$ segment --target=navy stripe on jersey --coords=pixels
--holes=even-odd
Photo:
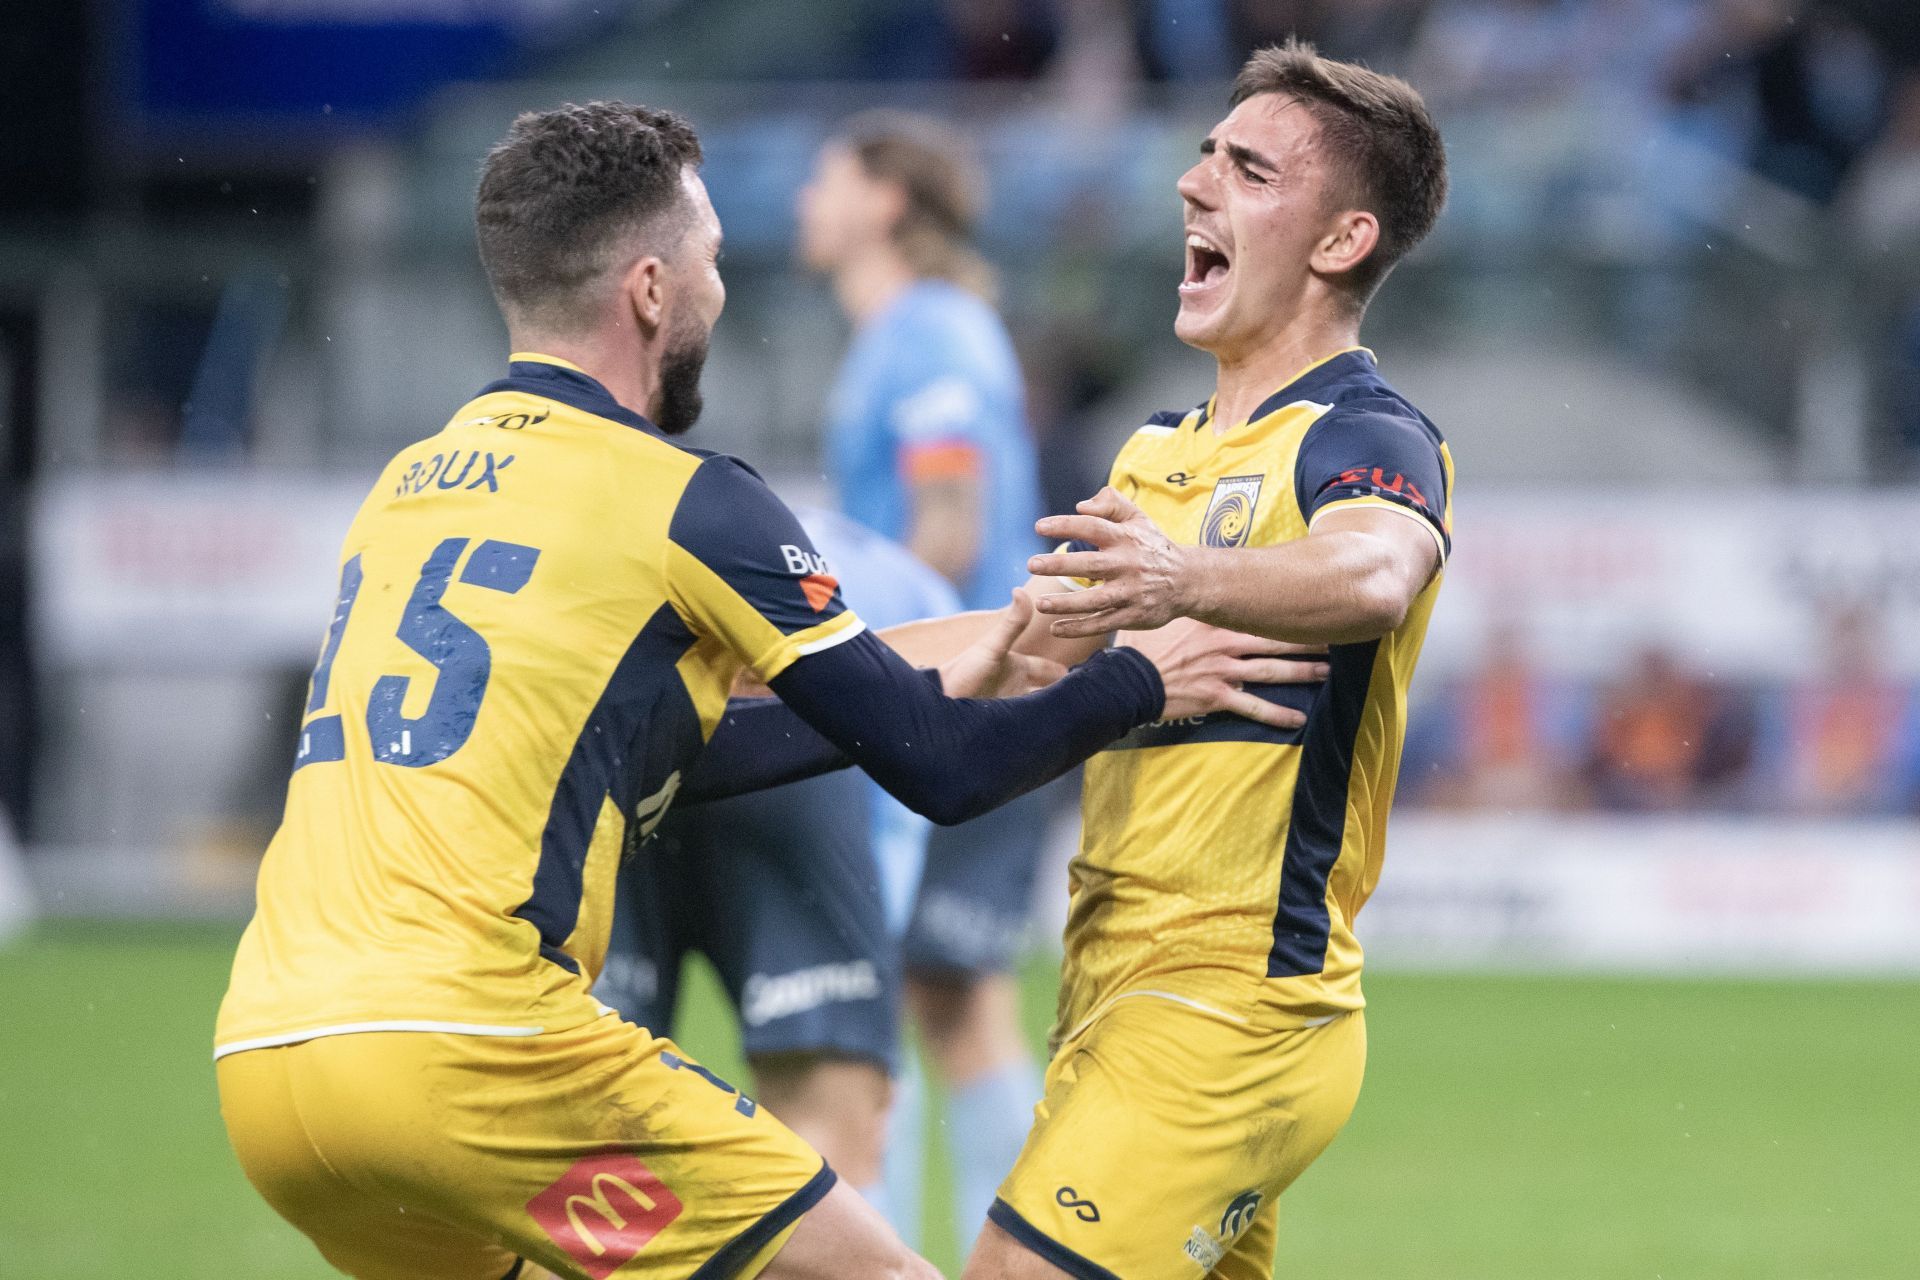
[[[1323,972],[1331,925],[1325,898],[1328,879],[1342,849],[1355,747],[1380,643],[1376,640],[1330,647],[1331,676],[1322,689],[1306,730],[1286,838],[1268,970],[1269,977],[1295,977]]]
[[[1302,741],[1304,729],[1280,729],[1266,726],[1232,713],[1218,712],[1172,721],[1159,721],[1137,729],[1112,744],[1106,750],[1128,750],[1216,742],[1266,743],[1273,745],[1297,745]],[[1273,685],[1249,684],[1244,689],[1272,703],[1310,713],[1319,692],[1318,684],[1295,684]]]
[[[1291,404],[1300,402],[1331,403],[1338,398],[1338,393],[1362,389],[1388,390],[1379,376],[1373,357],[1366,351],[1357,349],[1340,353],[1308,371],[1261,402],[1245,420],[1251,424]],[[1211,422],[1214,401],[1201,405],[1194,426],[1195,431]],[[1186,416],[1182,413],[1173,419],[1177,422]]]
[[[561,948],[577,926],[583,891],[583,869],[604,802],[611,795],[630,818],[639,799],[668,787],[674,770],[688,767],[701,743],[699,719],[675,665],[694,642],[694,636],[670,604],[663,604],[643,627],[617,665],[599,701],[589,715],[559,779],[544,830],[530,897],[511,914],[533,923],[540,933],[542,956],[577,974],[580,964]],[[637,740],[644,727],[647,740]]]
[[[667,536],[725,581],[744,601],[787,636],[815,626],[846,612],[836,579],[797,518],[749,465],[727,455],[709,455],[689,480],[679,500]]]

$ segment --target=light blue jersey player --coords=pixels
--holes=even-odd
[[[827,275],[856,332],[829,403],[826,452],[844,510],[906,547],[956,585],[969,608],[998,609],[1027,578],[1026,559],[1037,550],[1038,484],[1020,371],[1006,327],[986,300],[992,275],[970,242],[984,187],[955,137],[931,121],[893,113],[858,118],[824,148],[798,206],[802,254],[810,267]],[[1058,789],[1031,794],[982,821],[932,833],[905,940],[908,1003],[947,1091],[946,1125],[955,1157],[955,1217],[967,1239],[982,1224],[998,1184],[1018,1155],[1040,1088],[1038,1068],[1020,1034],[1018,990],[1010,972],[1024,942],[1041,845]],[[904,1204],[895,1221],[910,1240],[914,1232]],[[911,1150],[888,1162],[896,1168],[915,1165]]]
[[[708,958],[735,1004],[759,1099],[819,1149],[830,1163],[892,1217],[890,1190],[917,1199],[910,1171],[881,1180],[891,1075],[898,1069],[901,935],[917,887],[930,826],[859,771],[851,770],[669,813],[646,856],[622,867],[610,953],[595,994],[639,1026],[672,1028],[684,958],[695,950]],[[848,602],[876,630],[961,610],[956,591],[945,579],[901,547],[837,512],[797,507],[795,512]],[[908,1077],[902,1117],[917,1116],[918,1081]]]
[[[914,281],[859,329],[840,371],[829,406],[827,438],[830,468],[843,510],[862,524],[921,552],[924,558],[952,576],[968,609],[998,609],[1027,577],[1026,560],[1035,550],[1034,522],[1040,517],[1035,456],[1025,417],[1024,388],[1011,340],[998,316],[979,296],[945,279]],[[930,529],[928,506],[959,505],[963,530]],[[967,543],[958,556],[947,547],[925,554],[936,538]]]

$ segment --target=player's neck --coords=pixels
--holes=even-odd
[[[916,276],[900,256],[889,248],[882,251],[858,255],[838,269],[834,276],[835,293],[846,315],[857,328],[882,311],[915,282]]]
[[[1300,316],[1266,342],[1242,356],[1219,357],[1212,427],[1216,433],[1224,432],[1245,421],[1262,402],[1309,367],[1359,343],[1359,317]]]
[[[650,416],[650,407],[659,385],[659,362],[631,343],[605,343],[592,339],[568,338],[517,331],[510,334],[511,350],[543,354],[567,361],[601,384],[618,404],[643,416]]]

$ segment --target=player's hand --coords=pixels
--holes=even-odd
[[[1042,536],[1057,542],[1078,540],[1093,544],[1094,550],[1044,554],[1031,557],[1028,567],[1033,575],[1088,579],[1096,583],[1091,588],[1043,596],[1036,606],[1042,615],[1056,615],[1049,628],[1052,634],[1062,638],[1095,636],[1124,629],[1152,630],[1189,611],[1182,593],[1190,577],[1184,566],[1193,549],[1171,542],[1141,510],[1110,486],[1077,505],[1077,515],[1045,517],[1035,527]]]
[[[1297,729],[1306,723],[1306,714],[1294,708],[1277,705],[1245,690],[1247,684],[1319,683],[1331,673],[1322,649],[1246,635],[1182,617],[1154,631],[1122,634],[1117,642],[1140,650],[1158,667],[1167,694],[1162,719],[1172,720],[1224,710],[1277,729]]]
[[[1047,687],[1067,674],[1063,664],[1013,651],[1033,614],[1033,601],[1025,590],[1016,589],[1008,606],[1003,609],[989,632],[940,667],[943,690],[951,697],[1009,698]]]

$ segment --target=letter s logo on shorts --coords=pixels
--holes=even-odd
[[[605,1280],[683,1213],[684,1203],[643,1163],[627,1151],[611,1150],[581,1159],[526,1204],[528,1213],[550,1238],[594,1280]]]

